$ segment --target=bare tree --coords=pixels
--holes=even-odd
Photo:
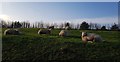
[[[1,24],[3,28],[7,28],[7,23],[3,20],[1,20]]]
[[[101,25],[96,23],[95,24],[95,29],[97,30],[101,28]]]
[[[35,28],[34,22],[32,27]]]
[[[36,21],[34,25],[35,27],[36,29],[37,27],[37,23]]]
[[[89,29],[94,29],[95,28],[94,23],[90,23],[89,25]]]
[[[47,28],[49,28],[50,24],[48,23],[46,23],[45,26]]]
[[[40,23],[40,28],[44,28],[44,23]]]
[[[65,26],[64,25],[62,22],[59,26],[60,30],[61,29]]]
[[[74,23],[71,23],[70,25],[70,29],[75,29],[76,28]]]
[[[57,28],[58,28],[58,24],[56,23],[54,23],[54,27]]]
[[[76,27],[76,29],[80,29],[80,24],[77,24]]]

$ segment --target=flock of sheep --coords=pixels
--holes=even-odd
[[[85,44],[89,42],[93,43],[94,42],[102,42],[103,40],[100,35],[98,35],[94,33],[92,33],[82,32],[81,38],[82,38],[83,43],[85,43]],[[22,33],[17,29],[7,29],[4,31],[4,35],[18,35]],[[68,36],[69,28],[70,27],[66,27],[59,32],[59,36],[64,37]],[[51,34],[52,27],[51,29],[51,27],[48,29],[42,29],[38,30],[38,34]]]

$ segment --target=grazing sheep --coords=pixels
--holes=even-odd
[[[82,36],[80,37],[82,37],[82,41],[85,43],[89,42],[87,41],[98,42],[102,42],[103,41],[101,37],[102,36],[96,35],[98,34],[90,33],[82,32]]]
[[[69,30],[70,28],[71,27],[67,26],[66,25],[65,30]]]
[[[68,36],[68,31],[66,30],[61,30],[59,34],[59,36],[65,37],[63,36]]]
[[[38,34],[51,34],[51,29],[40,29],[38,32]]]
[[[20,33],[18,29],[7,29],[4,31],[4,35],[19,35]]]

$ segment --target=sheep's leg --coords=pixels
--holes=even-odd
[[[4,32],[4,35],[6,35],[6,32]]]
[[[87,42],[87,37],[82,37],[83,45],[86,46],[86,45],[88,41]]]
[[[83,45],[86,46],[87,42],[87,40],[85,41],[83,41]]]

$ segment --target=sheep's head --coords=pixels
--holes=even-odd
[[[87,36],[87,32],[82,32],[82,36],[85,37],[83,36]]]
[[[49,26],[48,29],[54,29],[54,26]]]

